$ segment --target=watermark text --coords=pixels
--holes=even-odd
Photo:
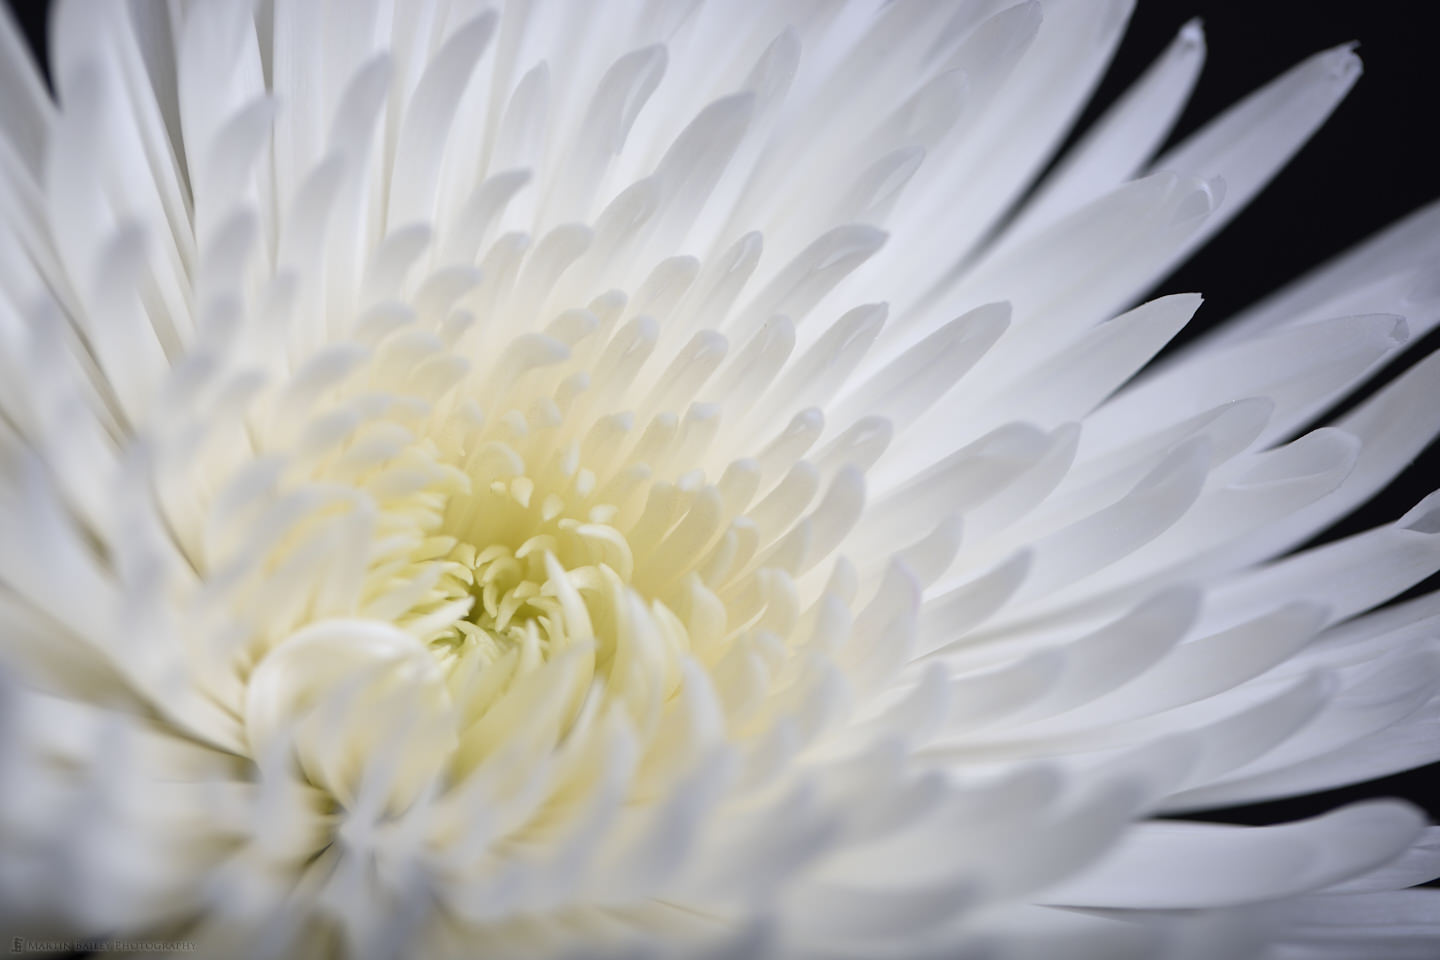
[[[197,951],[197,943],[185,940],[105,939],[54,939],[13,937],[10,944],[10,953],[15,954],[32,954],[105,953],[190,953]]]

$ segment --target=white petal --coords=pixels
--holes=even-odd
[[[1274,899],[1324,887],[1378,866],[1405,850],[1419,834],[1423,821],[1415,810],[1403,805],[1383,801],[1349,807],[1316,819],[1274,827],[1249,828],[1193,823],[1151,823],[1135,828],[1092,869],[1069,883],[1044,894],[1049,903],[1079,906],[1119,906],[1155,909],[1211,908]]]
[[[1204,34],[1199,20],[1188,21],[1168,48],[1062,158],[1004,234],[1003,243],[1010,243],[1039,227],[1070,212],[1137,173],[1163,141],[1188,100],[1205,58]]]

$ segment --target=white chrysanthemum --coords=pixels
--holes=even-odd
[[[1436,892],[1402,889],[1440,872],[1437,833],[1410,807],[1382,801],[1271,829],[1168,822],[1154,816],[1311,791],[1437,758],[1440,598],[1368,612],[1440,567],[1440,505],[1430,499],[1392,525],[1286,556],[1388,481],[1440,428],[1434,356],[1328,427],[1296,433],[1431,322],[1440,207],[1424,212],[1122,388],[1200,306],[1196,295],[1133,299],[1239,210],[1315,129],[1360,72],[1347,48],[1318,54],[1157,160],[1203,59],[1198,27],[1183,33],[1016,213],[1009,213],[1083,104],[1125,26],[1128,0],[510,2],[494,13],[475,0],[67,0],[54,15],[54,102],[0,17],[0,772],[0,903],[8,932],[188,940],[203,957],[713,956],[1098,958],[1421,958],[1437,948]]]

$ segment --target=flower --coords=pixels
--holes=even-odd
[[[140,937],[212,956],[1419,957],[1437,948],[1435,891],[1405,889],[1440,873],[1436,829],[1405,804],[1369,801],[1305,822],[1251,829],[1156,818],[1349,783],[1440,758],[1437,597],[1375,609],[1440,567],[1440,501],[1429,498],[1390,526],[1293,552],[1326,523],[1370,497],[1440,430],[1434,355],[1330,425],[1299,432],[1435,319],[1429,278],[1440,208],[1430,208],[1172,358],[1146,365],[1201,305],[1195,294],[1133,300],[1245,205],[1323,120],[1360,73],[1348,48],[1318,54],[1155,160],[1203,59],[1193,24],[1012,215],[1097,80],[1129,13],[1121,0],[996,3],[506,3],[496,12],[468,0],[160,3],[68,0],[54,14],[53,102],[3,19],[0,112],[0,659],[3,675],[0,907],[28,937]]]

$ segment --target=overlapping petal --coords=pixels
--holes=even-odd
[[[1289,552],[1374,493],[1439,432],[1432,357],[1328,427],[1298,432],[1433,324],[1427,211],[1150,371],[1143,368],[1202,306],[1190,293],[1135,304],[1149,285],[1237,212],[1308,138],[1359,75],[1348,47],[1316,55],[1156,160],[1200,65],[1195,24],[1019,209],[1007,214],[1064,137],[1122,33],[1130,5],[1116,0],[1003,3],[648,3],[298,2],[171,5],[64,0],[54,16],[56,103],[20,61],[13,24],[1,21],[0,201],[0,770],[17,788],[0,794],[0,907],[28,930],[175,934],[211,955],[529,955],[862,956],[1161,957],[1419,956],[1437,940],[1426,893],[1402,889],[1436,874],[1433,831],[1403,804],[1367,803],[1303,823],[1248,829],[1153,818],[1342,784],[1433,760],[1440,662],[1432,597],[1375,610],[1440,568],[1435,503],[1347,540]]]

